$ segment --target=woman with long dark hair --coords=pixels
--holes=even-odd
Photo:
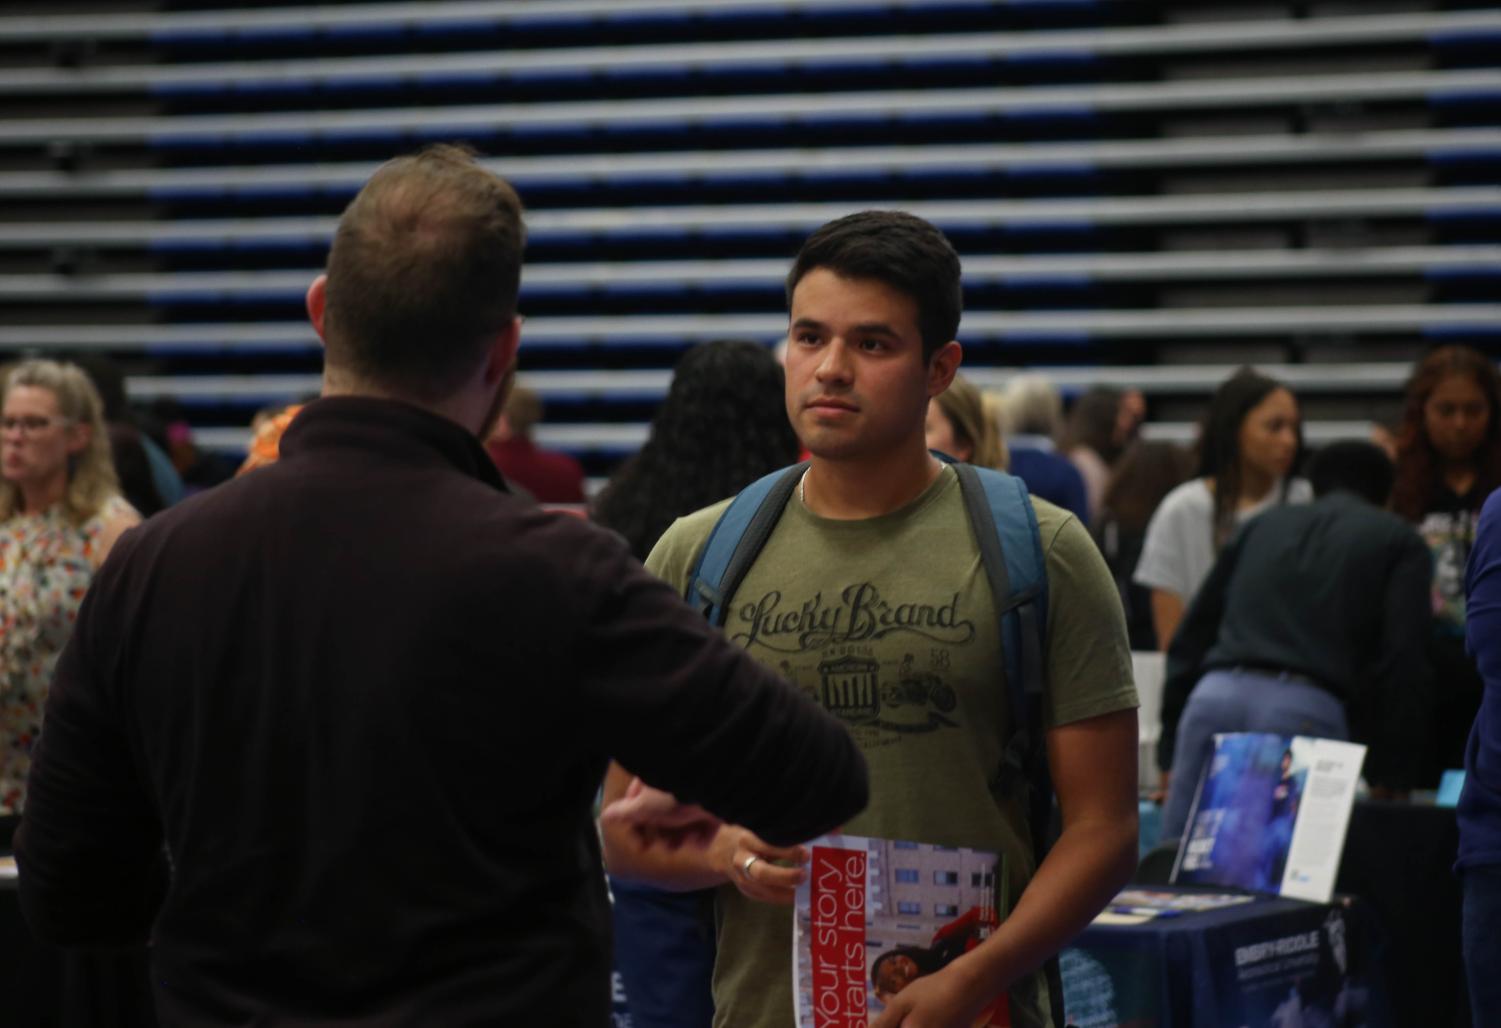
[[[1465,617],[1464,574],[1479,513],[1486,497],[1501,484],[1501,376],[1489,360],[1473,348],[1446,345],[1432,351],[1418,363],[1406,387],[1403,417],[1397,435],[1397,474],[1392,503],[1396,512],[1417,527],[1433,558],[1432,602],[1434,617],[1431,656],[1437,685],[1434,738],[1423,772],[1433,785],[1442,769],[1463,767],[1465,742],[1480,701],[1481,681],[1464,647]]]
[[[690,349],[677,363],[667,397],[654,418],[646,444],[612,478],[594,504],[594,520],[624,535],[638,559],[643,559],[674,519],[733,495],[754,480],[797,459],[801,447],[786,415],[782,370],[765,346],[743,340],[705,343]]]
[[[624,465],[600,494],[594,509],[594,520],[624,536],[637,558],[644,560],[673,520],[729,497],[762,476],[797,460],[801,447],[786,414],[783,370],[766,348],[753,342],[726,341],[701,344],[689,350],[678,362],[667,397],[654,418],[647,441],[637,455]],[[713,1015],[711,982],[714,960],[713,891],[674,893],[612,879],[617,962],[634,1024],[643,1028],[672,1028],[709,1024]]]
[[[1133,580],[1151,590],[1152,616],[1159,648],[1165,652],[1187,607],[1211,567],[1217,553],[1239,524],[1277,503],[1311,501],[1313,492],[1305,480],[1289,478],[1302,453],[1301,417],[1295,396],[1285,385],[1245,367],[1223,382],[1214,394],[1201,431],[1197,476],[1169,493],[1152,517]]]

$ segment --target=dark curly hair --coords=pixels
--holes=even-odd
[[[1241,471],[1240,432],[1248,414],[1276,390],[1291,391],[1286,385],[1244,366],[1219,386],[1210,402],[1200,437],[1198,477],[1213,477],[1215,481],[1213,531],[1216,546],[1222,545],[1232,533],[1243,485]],[[1281,482],[1279,501],[1286,499],[1288,481]],[[1303,447],[1300,425],[1298,447],[1300,459]]]
[[[1491,411],[1485,438],[1474,455],[1477,488],[1482,497],[1501,486],[1501,375],[1484,355],[1468,347],[1449,345],[1436,348],[1417,364],[1406,386],[1402,421],[1397,433],[1396,479],[1392,496],[1393,510],[1413,523],[1423,520],[1439,484],[1441,470],[1426,428],[1424,409],[1431,394],[1444,379],[1457,375],[1469,376],[1486,396]]]
[[[786,415],[783,370],[765,346],[748,341],[721,341],[695,345],[678,361],[667,397],[655,415],[648,438],[639,453],[619,469],[595,501],[594,520],[624,536],[638,560],[645,558],[672,520],[733,495],[761,476],[797,460],[801,447]]]

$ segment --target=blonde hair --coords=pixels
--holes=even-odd
[[[1027,434],[1055,439],[1059,436],[1062,425],[1062,400],[1056,386],[1045,376],[1033,372],[1013,376],[1006,384],[1003,395],[1003,427],[1007,435]]]
[[[119,495],[119,483],[113,466],[108,433],[104,423],[102,399],[84,371],[75,364],[42,359],[28,359],[12,365],[0,381],[0,402],[16,386],[46,389],[55,397],[62,417],[72,422],[89,426],[90,436],[84,450],[68,459],[67,484],[61,504],[65,516],[76,525],[81,525],[98,515],[112,497]],[[21,491],[15,483],[0,479],[0,522],[13,517],[23,506]]]
[[[952,425],[957,440],[970,446],[972,452],[968,463],[1002,470],[1008,462],[1008,456],[996,422],[988,410],[980,392],[974,385],[960,375],[956,375],[947,390],[936,397],[939,409]]]

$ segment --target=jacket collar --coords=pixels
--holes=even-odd
[[[300,410],[279,443],[283,457],[330,449],[356,450],[402,462],[447,464],[469,476],[480,479],[505,492],[510,490],[488,454],[473,435],[456,423],[424,409],[401,401],[374,397],[342,395],[317,399]]]

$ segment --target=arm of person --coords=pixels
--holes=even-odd
[[[647,786],[638,778],[633,778],[624,794],[604,805],[600,815],[600,828],[623,830],[642,840],[644,846],[665,847],[669,852],[684,847],[704,848],[714,838],[722,824],[720,820],[696,805],[682,803],[669,793]]]
[[[804,878],[808,854],[802,846],[773,846],[740,825],[721,825],[704,846],[674,846],[660,838],[655,825],[647,825],[644,830],[623,820],[601,816],[600,829],[606,868],[612,875],[673,891],[713,888],[730,881],[749,898],[778,905],[791,905],[797,888]],[[636,779],[617,763],[612,763],[607,774],[604,789],[605,810],[615,803],[623,802]]]
[[[122,621],[106,569],[84,599],[73,636],[57,663],[45,710],[44,728],[33,750],[27,800],[15,841],[21,909],[36,937],[61,946],[121,946],[145,943],[165,889],[166,875],[162,833],[146,786],[137,769],[121,716],[109,692],[110,667],[120,641],[112,633]]]
[[[1407,531],[1387,577],[1377,654],[1371,669],[1369,702],[1354,702],[1351,707],[1364,708],[1369,747],[1364,773],[1378,798],[1397,798],[1417,784],[1420,755],[1412,740],[1427,737],[1432,717],[1432,672],[1427,656],[1431,617],[1430,603],[1431,555],[1417,534]]]
[[[1137,564],[1132,577],[1134,583],[1150,590],[1152,623],[1160,652],[1166,652],[1183,614],[1191,588],[1182,550],[1183,541],[1192,512],[1184,509],[1176,491],[1165,498],[1149,520]]]
[[[1158,767],[1166,774],[1170,774],[1173,762],[1177,729],[1191,692],[1200,677],[1207,655],[1216,642],[1228,603],[1234,575],[1246,538],[1244,530],[1223,548],[1179,625],[1168,648],[1161,711],[1161,727],[1157,750]]]
[[[1164,588],[1152,588],[1150,592],[1152,621],[1160,652],[1167,653],[1184,615],[1185,607],[1184,598],[1178,593]]]
[[[916,980],[893,999],[871,1028],[968,1025],[1019,978],[1035,970],[1079,934],[1129,879],[1136,866],[1137,838],[1136,754],[1137,722],[1135,709],[1118,711],[1055,728],[1047,736],[1049,761],[1062,815],[1062,833],[1010,914],[989,939],[939,971]]]
[[[1466,631],[1469,650],[1475,660],[1486,689],[1501,685],[1501,597],[1501,498],[1494,492],[1484,505],[1476,531],[1475,542],[1466,572]]]
[[[841,723],[722,635],[682,601],[671,587],[646,572],[614,537],[595,527],[576,523],[567,530],[583,534],[573,547],[590,580],[600,584],[582,618],[584,636],[573,641],[583,694],[600,747],[646,783],[750,831],[773,846],[786,847],[821,834],[853,817],[867,802],[868,784],[863,756]],[[616,784],[607,802],[625,794]]]

